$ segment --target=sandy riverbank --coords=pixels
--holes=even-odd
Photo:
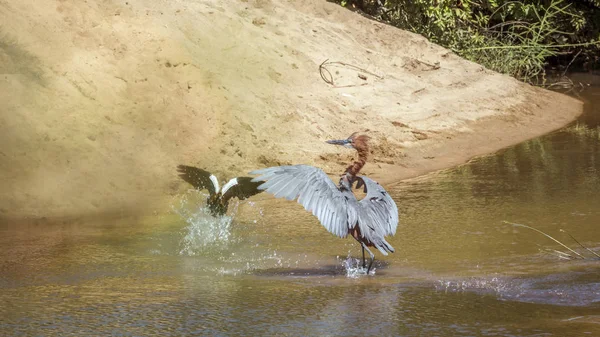
[[[36,0],[14,2],[0,2],[0,204],[0,219],[32,218],[134,211],[162,211],[172,197],[189,187],[176,174],[177,163],[207,168],[224,179],[262,167],[281,164],[312,164],[334,174],[341,172],[354,153],[324,144],[325,139],[342,138],[357,130],[368,133],[373,139],[372,159],[363,171],[384,184],[462,163],[469,159],[560,128],[583,112],[580,101],[527,85],[464,60],[416,35],[375,22],[323,0],[291,1],[248,0],[244,1],[106,1],[101,3]],[[318,66],[326,60],[345,63],[328,65],[333,84],[324,82]]]

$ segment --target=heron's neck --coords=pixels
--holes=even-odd
[[[348,166],[345,172],[345,173],[350,175],[353,177],[355,177],[366,163],[368,154],[368,147],[364,146],[366,147],[363,147],[357,148],[358,155],[358,159]]]

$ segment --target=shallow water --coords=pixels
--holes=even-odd
[[[401,225],[396,236],[388,240],[398,251],[384,258],[377,251],[374,276],[361,275],[356,269],[360,248],[352,239],[341,240],[329,234],[300,205],[280,200],[270,203],[245,202],[232,208],[230,216],[215,220],[197,207],[203,196],[193,192],[173,202],[172,216],[122,220],[89,219],[48,226],[25,224],[0,226],[0,335],[103,335],[126,336],[156,335],[167,336],[193,335],[388,336],[563,336],[600,335],[600,262],[559,229],[564,229],[592,250],[600,253],[600,206],[600,135],[594,130],[600,123],[600,89],[589,89],[585,96],[595,100],[579,123],[587,129],[572,127],[472,161],[460,167],[386,187],[400,206]],[[540,234],[502,221],[534,226],[564,242],[588,259],[569,259],[553,250],[569,251]]]

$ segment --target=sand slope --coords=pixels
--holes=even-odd
[[[466,61],[416,35],[369,20],[323,0],[283,1],[256,0],[226,1],[152,0],[130,1],[74,1],[25,0],[0,2],[0,218],[44,217],[114,210],[162,210],[168,197],[188,187],[176,177],[176,164],[196,165],[215,172],[223,179],[261,167],[286,163],[317,164],[329,173],[338,173],[354,153],[322,143],[329,138],[343,138],[355,131],[364,131],[373,137],[373,158],[364,171],[384,183],[461,163],[468,159],[561,127],[582,112],[581,103],[565,96],[534,88]],[[326,60],[342,63],[328,65],[326,79],[333,79],[333,85],[323,80],[318,66]]]

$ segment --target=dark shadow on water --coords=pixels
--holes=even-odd
[[[323,267],[315,268],[272,268],[252,271],[253,275],[270,277],[275,276],[279,277],[283,276],[288,277],[300,277],[323,276],[342,276],[346,275],[346,269],[339,265],[328,265]]]
[[[311,268],[274,268],[255,270],[251,273],[252,275],[268,277],[311,277],[334,276],[348,276],[348,269],[340,263],[335,265],[327,265]],[[376,275],[386,275],[383,271],[385,269],[389,266],[388,262],[375,260],[373,267],[376,272]],[[366,275],[360,275],[365,277]]]

